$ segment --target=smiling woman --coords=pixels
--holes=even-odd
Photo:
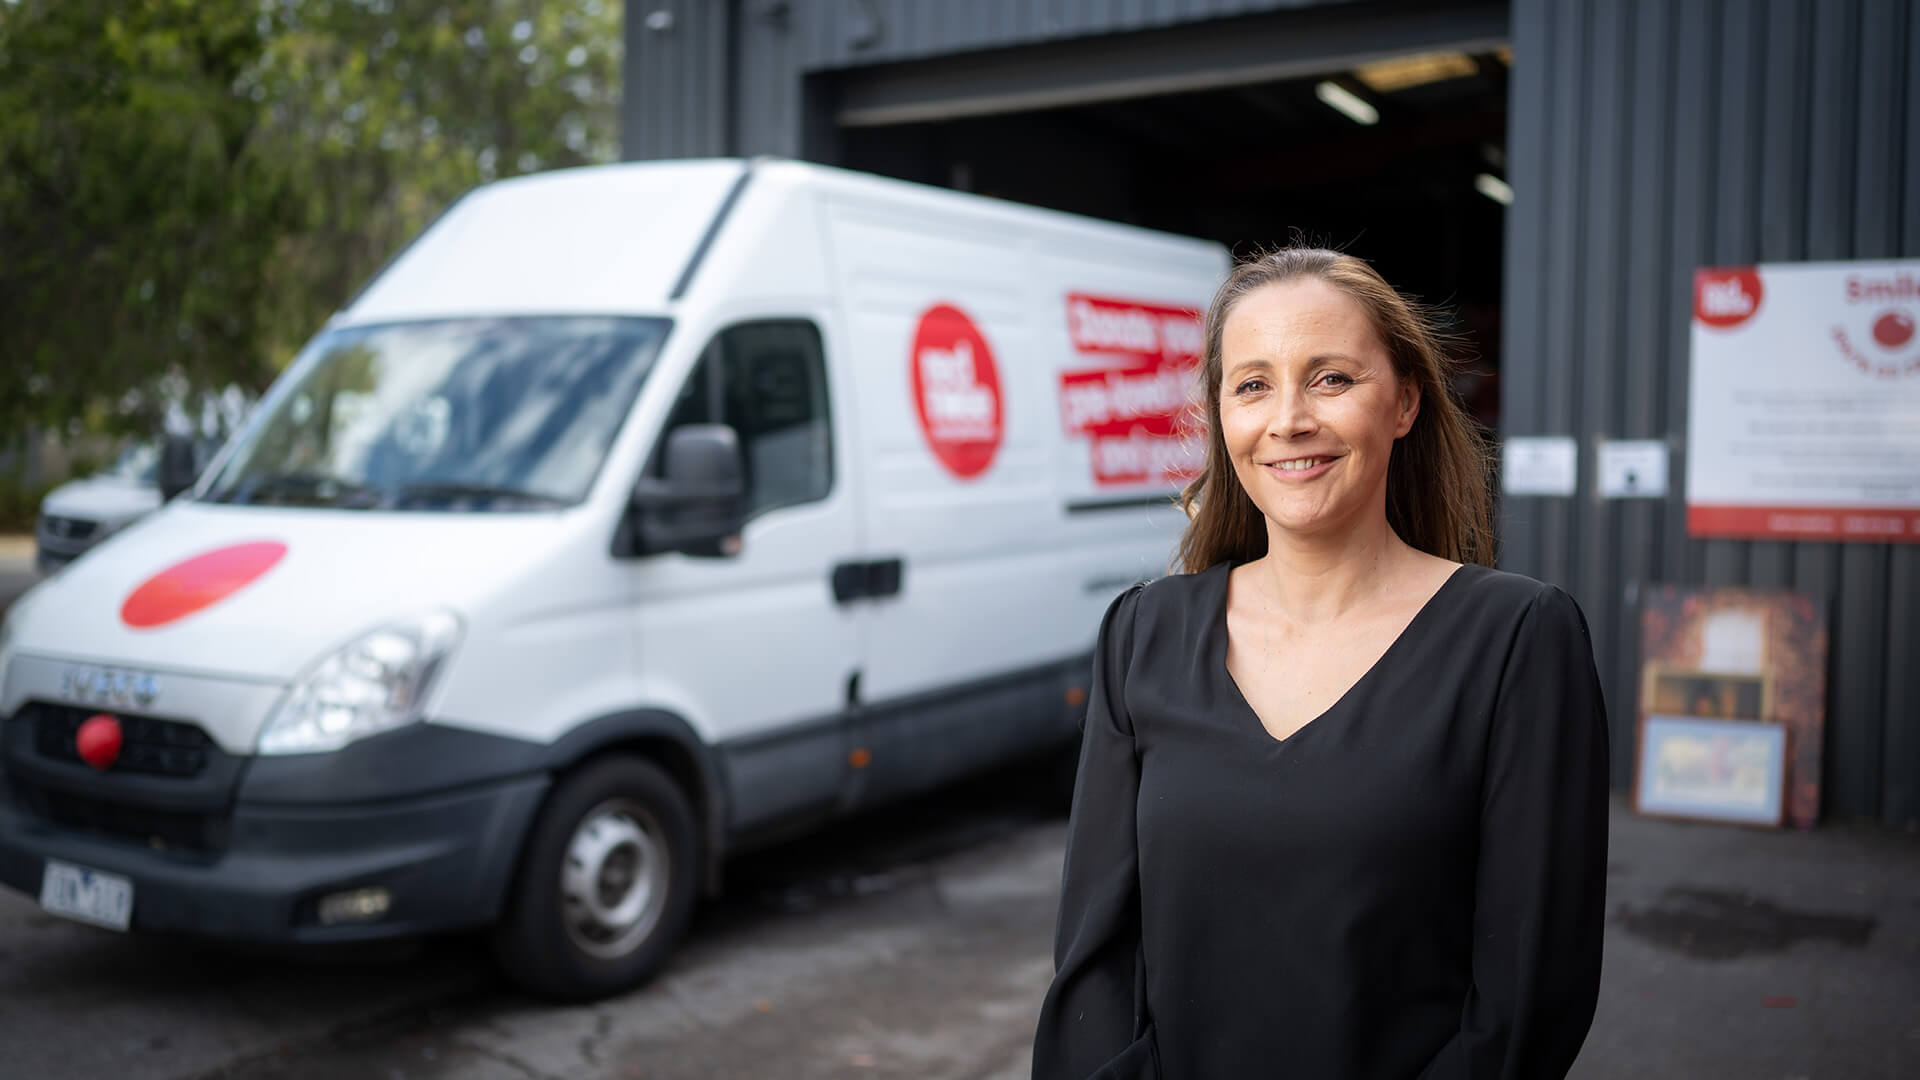
[[[1227,445],[1223,413],[1245,416],[1244,397],[1224,393],[1224,339],[1229,315],[1252,299],[1256,318],[1239,320],[1244,336],[1268,325],[1258,314],[1297,312],[1290,324],[1272,328],[1276,334],[1313,333],[1339,350],[1349,369],[1363,361],[1374,384],[1412,395],[1415,412],[1409,427],[1396,433],[1386,471],[1385,508],[1388,523],[1406,544],[1453,561],[1491,564],[1493,557],[1489,452],[1475,425],[1448,387],[1460,363],[1450,358],[1432,319],[1403,297],[1362,260],[1325,249],[1290,248],[1239,265],[1218,292],[1205,319],[1204,386],[1210,436],[1206,468],[1182,496],[1194,525],[1183,538],[1179,558],[1186,572],[1197,572],[1227,557],[1246,561],[1265,553],[1269,534],[1253,489],[1246,487]],[[1240,365],[1273,361],[1256,347],[1283,345],[1249,340],[1250,351],[1235,352]],[[1352,378],[1351,370],[1329,373]]]
[[[1184,499],[1192,519],[1180,551],[1187,572],[1128,592],[1110,608],[1097,648],[1066,860],[1054,979],[1040,1015],[1033,1074],[1042,1080],[1295,1075],[1353,1080],[1563,1077],[1581,1046],[1597,999],[1606,847],[1606,721],[1583,615],[1561,590],[1489,568],[1487,462],[1478,437],[1447,389],[1448,360],[1428,320],[1358,259],[1323,250],[1286,250],[1237,267],[1215,297],[1204,325],[1209,459]]]

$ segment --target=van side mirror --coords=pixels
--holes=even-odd
[[[746,487],[743,458],[735,430],[724,424],[688,424],[671,431],[664,448],[663,476],[643,476],[636,484],[631,501],[633,547],[640,556],[674,551],[708,557],[729,554],[723,543],[737,536],[745,525]]]
[[[194,485],[199,475],[198,453],[195,441],[187,436],[169,435],[163,443],[156,469],[157,486],[163,502],[171,500]]]

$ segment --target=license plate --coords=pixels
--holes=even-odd
[[[133,901],[133,884],[127,877],[49,860],[45,864],[40,901],[45,911],[118,931],[128,931]]]

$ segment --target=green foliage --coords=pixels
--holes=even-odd
[[[307,336],[411,235],[467,187],[501,176],[616,157],[621,4],[610,0],[0,0],[0,442],[27,428],[153,430],[159,379],[201,390],[233,384],[261,390]]]
[[[0,473],[0,535],[31,533],[37,520],[41,502],[56,484],[51,482],[28,484],[22,478],[5,473]]]

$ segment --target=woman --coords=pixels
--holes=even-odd
[[[1204,471],[1183,497],[1192,520],[1179,550],[1186,572],[1123,594],[1107,613],[1100,635],[1067,850],[1054,982],[1044,1003],[1034,1050],[1037,1080],[1155,1077],[1208,1080],[1248,1077],[1538,1080],[1565,1075],[1594,1012],[1601,957],[1607,799],[1605,715],[1583,616],[1563,591],[1486,567],[1491,545],[1485,451],[1447,387],[1448,361],[1422,316],[1362,261],[1330,251],[1292,248],[1238,266],[1216,295],[1205,321],[1209,449]]]

